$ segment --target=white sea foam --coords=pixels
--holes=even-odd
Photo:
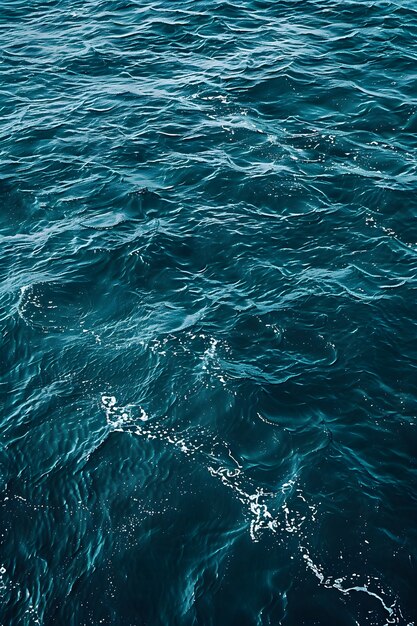
[[[366,583],[361,584],[347,583],[348,577],[344,576],[336,578],[325,574],[322,566],[315,563],[310,555],[309,549],[301,544],[299,548],[306,565],[313,573],[319,581],[320,584],[327,588],[333,588],[345,595],[355,592],[364,593],[376,599],[382,606],[387,615],[387,620],[384,626],[392,624],[400,624],[400,618],[399,611],[395,600],[392,604],[388,604],[383,597],[385,594],[383,590],[379,590],[379,594],[369,588],[371,581],[369,577]],[[351,578],[359,578],[359,575],[355,574]]]
[[[258,486],[246,475],[242,466],[225,442],[221,442],[221,458],[227,456],[234,462],[234,468],[226,467],[210,454],[203,454],[208,451],[198,439],[190,440],[157,422],[145,426],[136,422],[147,422],[149,418],[145,410],[141,407],[131,405],[119,406],[114,395],[102,395],[101,400],[108,425],[114,430],[129,432],[149,440],[159,440],[171,445],[188,456],[195,456],[199,453],[199,460],[211,475],[232,491],[244,507],[249,520],[249,530],[252,541],[259,542],[263,532],[270,532],[276,535],[279,540],[285,542],[285,533],[300,537],[299,550],[306,568],[313,573],[322,586],[335,589],[345,596],[355,592],[365,593],[380,603],[387,616],[385,626],[401,623],[401,612],[395,601],[391,603],[384,599],[385,594],[376,578],[372,581],[369,577],[366,582],[360,582],[355,574],[351,576],[352,582],[348,582],[348,577],[333,577],[324,573],[324,568],[313,560],[308,545],[308,528],[316,522],[318,514],[317,505],[308,501],[301,488],[297,486],[297,474],[294,470],[288,480],[282,484],[276,492],[266,490]],[[299,509],[293,504],[291,509],[287,501],[292,497],[293,501],[302,503]],[[212,355],[217,344],[211,344]],[[210,458],[217,463],[207,463],[207,458]],[[220,444],[212,441],[213,449]],[[371,582],[377,590],[370,588]]]
[[[29,297],[24,295],[33,291],[33,285],[25,285],[20,288],[20,293],[19,300],[17,306],[17,311],[19,316],[27,323],[25,315],[26,310],[27,306],[27,298]]]

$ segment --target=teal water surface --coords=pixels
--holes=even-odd
[[[4,626],[365,626],[417,624],[417,298],[417,4],[411,1],[255,0],[202,2],[198,0],[0,0],[0,531],[0,623]]]

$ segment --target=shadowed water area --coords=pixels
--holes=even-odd
[[[417,299],[417,5],[410,1],[282,1],[0,0],[0,623],[4,626],[357,626],[412,625],[417,623]]]

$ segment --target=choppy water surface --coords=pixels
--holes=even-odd
[[[0,503],[1,525],[0,578],[1,622],[4,626],[58,625],[183,626],[412,625],[417,618],[417,391],[416,287],[417,9],[413,1],[256,1],[2,0],[0,18],[0,218],[1,388]]]

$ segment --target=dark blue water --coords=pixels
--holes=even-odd
[[[417,6],[412,0],[344,2],[325,0],[284,1],[0,0],[0,541],[0,623],[4,626],[302,626],[409,625],[417,623]]]

